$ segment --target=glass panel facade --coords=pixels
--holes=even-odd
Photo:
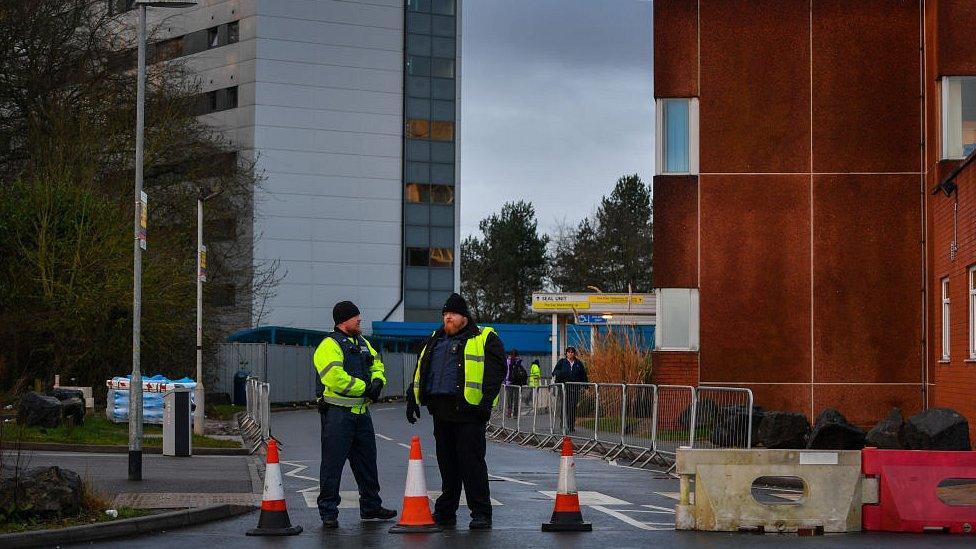
[[[976,149],[976,77],[944,77],[942,83],[942,95],[943,159],[963,159]]]
[[[689,102],[685,99],[668,99],[663,102],[664,112],[664,173],[685,173],[689,171]]]
[[[404,243],[404,304],[406,321],[426,321],[439,319],[443,301],[455,287],[455,206],[457,115],[456,95],[457,83],[457,0],[408,0],[405,17],[404,88]]]

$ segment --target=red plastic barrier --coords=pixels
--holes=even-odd
[[[865,448],[862,453],[862,470],[865,477],[878,477],[879,491],[879,503],[863,505],[862,526],[865,531],[911,532],[918,533],[941,530],[961,534],[976,534],[976,505],[948,505],[938,498],[937,489],[940,482],[947,479],[976,479],[976,452],[947,451],[882,450],[874,448]]]

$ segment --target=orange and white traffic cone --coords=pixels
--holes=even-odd
[[[401,518],[400,522],[388,531],[392,533],[438,532],[442,530],[435,522],[430,511],[430,504],[427,490],[419,436],[412,436]]]
[[[267,443],[267,460],[261,509],[258,526],[246,532],[247,536],[277,536],[296,535],[302,532],[302,526],[292,526],[287,511],[282,482],[277,443],[272,437]]]
[[[550,522],[542,524],[542,531],[547,532],[580,531],[592,531],[592,525],[583,521],[579,503],[579,497],[577,491],[575,477],[575,466],[572,441],[569,437],[564,437],[554,510]]]

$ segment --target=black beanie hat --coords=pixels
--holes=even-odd
[[[333,309],[333,317],[334,321],[337,326],[350,319],[360,314],[360,312],[356,305],[349,301],[341,301],[336,304]]]
[[[471,315],[466,302],[463,297],[456,293],[452,293],[446,301],[442,309],[442,314],[449,312],[460,314],[470,319]]]

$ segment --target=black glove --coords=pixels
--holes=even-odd
[[[384,385],[382,380],[378,379],[373,379],[370,384],[364,392],[364,396],[370,400],[375,403],[379,400],[382,389]]]
[[[420,417],[420,406],[416,401],[413,392],[413,387],[411,384],[406,393],[406,400],[407,404],[406,411],[406,419],[410,424],[414,424]]]

